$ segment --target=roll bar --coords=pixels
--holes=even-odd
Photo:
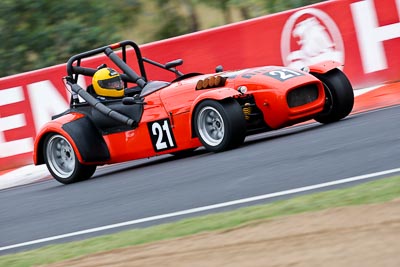
[[[75,55],[70,58],[67,63],[67,74],[66,81],[72,91],[71,102],[71,106],[75,104],[79,96],[101,113],[123,124],[133,127],[135,126],[137,122],[123,114],[111,109],[105,105],[98,99],[94,97],[77,84],[78,75],[93,76],[98,69],[83,67],[81,65],[82,59],[88,58],[103,53],[125,73],[120,74],[123,81],[136,83],[142,89],[147,85],[147,78],[144,65],[144,62],[148,63],[172,72],[179,76],[184,75],[176,69],[176,66],[182,65],[183,61],[180,59],[169,62],[164,65],[149,59],[142,57],[140,49],[138,45],[132,41],[128,40],[120,42],[98,48]],[[126,63],[127,59],[127,48],[132,47],[135,51],[140,72],[140,75],[137,73]],[[122,58],[113,51],[120,48],[122,49]]]
[[[67,63],[67,73],[70,78],[71,76],[73,80],[76,84],[78,75],[80,74],[88,76],[93,76],[97,69],[84,67],[81,67],[81,63],[82,59],[87,58],[103,53],[108,57],[119,67],[126,73],[121,74],[121,78],[125,81],[138,83],[137,84],[143,88],[147,80],[146,72],[144,66],[144,62],[141,53],[140,49],[137,44],[132,41],[126,40],[117,43],[101,47],[75,55],[70,58]],[[126,52],[129,47],[133,48],[135,51],[139,68],[141,73],[141,77],[129,67],[126,63]],[[114,49],[119,49],[117,48],[122,48],[122,59],[114,53]]]
[[[175,73],[178,78],[184,74],[175,68],[183,64],[183,60],[181,59],[174,60],[163,64],[147,58],[143,58],[139,47],[134,41],[127,40],[98,48],[75,55],[70,58],[67,63],[67,73],[76,83],[78,75],[93,76],[97,69],[94,68],[82,67],[81,64],[82,59],[91,57],[103,53],[113,61],[120,69],[124,71],[121,75],[122,80],[128,82],[133,82],[137,84],[142,88],[145,86],[148,81],[144,65],[145,62],[166,70]],[[126,63],[127,57],[127,50],[129,47],[133,48],[136,54],[138,66],[140,71],[140,76]],[[115,54],[114,49],[122,48],[122,59],[117,55]]]

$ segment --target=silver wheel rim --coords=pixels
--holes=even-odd
[[[201,109],[198,116],[197,121],[197,126],[201,137],[204,142],[211,146],[215,146],[219,145],[222,141],[224,137],[225,131],[224,122],[219,112],[215,108],[207,106]]]
[[[49,166],[54,173],[59,177],[65,179],[70,177],[74,171],[75,167],[75,154],[73,149],[71,145],[67,139],[60,135],[55,135],[50,138],[47,144],[46,149],[46,153],[48,161]]]

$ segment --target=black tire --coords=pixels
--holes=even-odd
[[[193,120],[195,132],[202,144],[208,151],[219,152],[238,147],[243,143],[246,135],[246,123],[243,112],[239,104],[233,99],[226,99],[220,102],[212,100],[206,100],[200,103],[197,107],[194,116],[194,120]]]
[[[94,173],[96,169],[96,165],[84,165],[80,163],[76,156],[76,154],[70,142],[63,136],[59,134],[52,134],[47,136],[44,142],[44,146],[43,151],[44,155],[44,159],[48,169],[54,178],[58,181],[64,184],[69,184],[89,179]]]
[[[349,115],[353,108],[354,104],[354,92],[350,82],[346,76],[341,70],[337,69],[333,69],[326,73],[322,74],[315,74],[313,75],[323,82],[325,89],[326,97],[326,101],[325,106],[323,111],[315,117],[315,121],[326,124],[338,121],[344,118]]]

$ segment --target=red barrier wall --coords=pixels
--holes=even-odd
[[[218,64],[222,64],[225,70],[264,65],[281,65],[297,67],[326,59],[336,59],[344,64],[344,71],[349,77],[354,87],[358,88],[400,79],[400,0],[365,0],[361,1],[351,0],[333,0],[310,6],[246,21],[141,46],[143,56],[164,62],[181,57],[186,63],[179,69],[184,72],[212,72]],[[65,64],[0,79],[0,170],[32,163],[31,155],[34,137],[41,126],[53,115],[66,110],[68,95],[61,80],[66,74]],[[171,79],[164,73],[158,73],[156,68],[149,68],[149,78],[154,80]],[[100,60],[93,61],[94,66],[99,65]]]

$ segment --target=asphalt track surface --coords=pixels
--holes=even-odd
[[[172,156],[164,156],[100,168],[91,180],[66,186],[54,180],[50,180],[0,191],[0,248],[24,242],[117,223],[240,199],[338,180],[350,177],[400,168],[400,105],[369,112],[353,115],[339,122],[328,125],[313,123],[248,137],[244,145],[237,149],[221,153],[208,153],[201,149],[194,152],[192,156],[185,158],[179,158]],[[48,242],[1,251],[0,255],[26,250],[50,244],[82,239],[89,237],[131,228],[143,227],[180,219],[185,216],[178,216],[172,218],[160,220]],[[278,199],[294,197],[294,194],[188,215],[191,216],[274,201]],[[318,190],[328,190],[355,184],[355,182]]]

